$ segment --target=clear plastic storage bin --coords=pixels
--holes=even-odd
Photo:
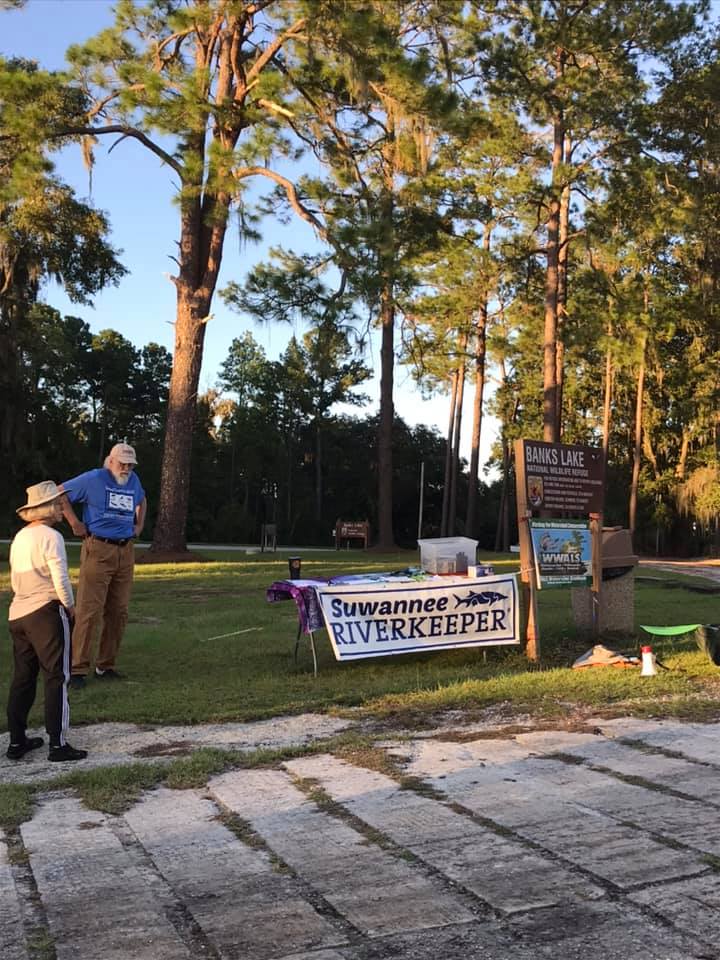
[[[451,537],[447,538],[423,539],[418,540],[421,554],[421,566],[426,572],[438,574],[467,573],[469,565],[475,564],[478,540],[462,537]]]

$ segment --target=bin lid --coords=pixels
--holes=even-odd
[[[479,541],[474,539],[457,536],[459,537],[433,538],[418,539],[417,542],[421,549],[426,548],[429,550],[447,550],[458,551],[456,550],[476,551]]]
[[[603,527],[602,534],[602,564],[603,568],[620,567],[629,567],[637,565],[639,558],[634,554],[631,535],[629,530],[621,527]]]

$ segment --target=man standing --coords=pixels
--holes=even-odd
[[[72,640],[72,675],[69,686],[76,689],[84,687],[90,665],[93,645],[99,620],[102,626],[95,666],[95,677],[104,680],[120,680],[115,664],[127,619],[134,569],[134,539],[143,529],[147,507],[146,495],[134,470],[137,461],[134,448],[126,443],[117,443],[110,451],[103,468],[92,470],[64,482],[60,488],[66,495],[63,512],[75,535],[83,538],[75,623]],[[70,504],[83,504],[83,519],[81,523]]]

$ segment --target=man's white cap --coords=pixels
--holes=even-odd
[[[134,448],[128,444],[124,443],[119,443],[114,445],[109,454],[109,458],[113,459],[120,463],[129,463],[135,465],[137,464],[137,460]]]

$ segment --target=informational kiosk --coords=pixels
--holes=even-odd
[[[530,523],[534,519],[578,521],[588,520],[591,541],[590,558],[592,585],[593,633],[599,633],[599,605],[602,580],[602,519],[605,484],[605,461],[602,449],[598,447],[562,444],[536,440],[519,439],[514,442],[516,490],[521,567],[521,579],[527,615],[525,627],[526,654],[535,661],[539,655],[539,632],[537,618],[538,569],[542,568],[536,557]]]

